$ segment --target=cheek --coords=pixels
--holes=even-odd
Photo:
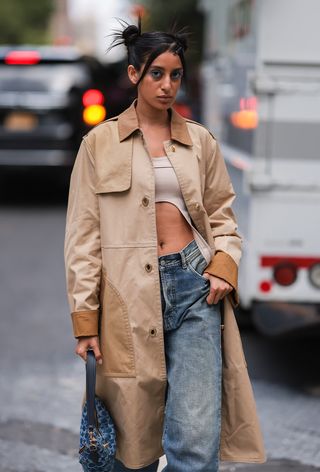
[[[181,80],[177,81],[173,81],[172,83],[172,86],[175,92],[179,92],[178,91],[181,85]]]
[[[150,96],[154,94],[158,87],[158,83],[151,78],[147,78],[147,76],[141,85],[140,90],[140,92],[145,96]]]

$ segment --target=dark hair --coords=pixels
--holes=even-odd
[[[176,32],[176,24],[173,25],[170,32],[164,32],[158,31],[141,33],[141,19],[139,16],[138,26],[128,24],[125,20],[117,19],[124,29],[122,30],[115,30],[113,34],[114,38],[107,52],[114,47],[123,43],[127,48],[128,58],[128,63],[134,66],[136,70],[140,71],[143,64],[146,63],[143,71],[136,85],[137,86],[143,78],[148,70],[152,62],[161,54],[167,51],[179,55],[183,69],[183,77],[186,78],[186,66],[184,53],[187,49],[187,38],[189,34],[184,27]]]

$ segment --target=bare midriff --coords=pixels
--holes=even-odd
[[[156,222],[157,230],[158,252],[158,256],[180,251],[194,238],[191,227],[181,212],[174,204],[167,202],[156,202]],[[143,133],[143,139],[150,156],[166,156],[164,142],[170,139],[170,127],[145,126],[141,126]]]
[[[180,211],[174,204],[167,202],[156,202],[156,222],[157,228],[158,250],[158,256],[180,251],[184,247],[193,240],[193,233],[190,225]]]

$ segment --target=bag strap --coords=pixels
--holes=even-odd
[[[87,350],[86,374],[86,388],[87,410],[88,425],[89,429],[94,428],[96,424],[95,415],[95,395],[96,373],[96,361],[95,356],[93,350]]]
[[[225,301],[224,303],[224,298],[222,298],[219,302],[220,310],[221,326],[221,333],[224,329],[224,307]]]

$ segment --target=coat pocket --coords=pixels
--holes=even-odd
[[[102,310],[100,322],[100,331],[99,336],[100,342],[100,346],[103,358],[102,370],[104,375],[112,377],[136,377],[135,367],[134,352],[132,335],[129,322],[128,311],[125,303],[118,291],[103,272],[101,290],[101,308]]]

